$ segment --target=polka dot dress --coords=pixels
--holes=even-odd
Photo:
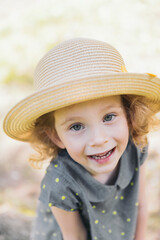
[[[116,181],[111,185],[106,185],[99,182],[91,176],[85,168],[72,160],[65,150],[61,151],[55,160],[51,162],[41,183],[41,190],[37,212],[37,216],[34,222],[32,231],[31,240],[63,240],[61,231],[51,211],[51,207],[55,206],[70,212],[79,211],[85,226],[88,233],[88,237],[87,240],[116,240],[131,240],[134,238],[138,208],[138,187],[139,171],[140,165],[145,161],[147,149],[145,153],[141,153],[139,149],[135,147],[133,143],[129,141],[127,148],[120,160],[119,171]]]

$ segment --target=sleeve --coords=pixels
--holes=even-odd
[[[46,175],[42,181],[41,186],[41,192],[39,198],[39,200],[46,204],[50,207],[55,206],[64,210],[69,211],[75,211],[79,209],[81,204],[80,202],[79,193],[75,190],[79,188],[74,180],[75,179],[66,178],[66,176],[59,173],[55,173],[51,176],[53,177]]]

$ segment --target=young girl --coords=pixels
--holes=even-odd
[[[41,155],[29,158],[32,165],[37,167],[51,156],[50,164],[42,181],[36,220],[34,226],[31,239],[36,240],[118,240],[122,239],[127,240],[144,240],[147,216],[146,211],[145,180],[144,166],[141,167],[147,155],[147,134],[154,125],[158,124],[155,115],[160,109],[160,79],[152,74],[139,74],[127,72],[122,58],[118,51],[107,43],[95,40],[79,38],[63,42],[52,49],[40,60],[35,72],[35,82],[36,92],[19,103],[9,112],[4,121],[4,130],[11,137],[23,141],[29,141]]]

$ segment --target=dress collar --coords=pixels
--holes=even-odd
[[[81,165],[73,160],[69,155],[66,150],[62,150],[59,154],[59,155],[58,159],[59,163],[63,165],[64,170],[68,174],[73,177],[74,181],[76,181],[79,185],[82,191],[89,200],[89,201],[94,202],[101,202],[105,200],[110,196],[116,192],[117,188],[119,188],[123,189],[127,187],[131,180],[133,176],[135,169],[137,158],[137,149],[134,144],[130,141],[129,140],[127,147],[120,160],[119,172],[117,178],[117,179],[114,184],[115,185],[109,185],[103,184],[98,181],[92,177],[90,173]]]
[[[123,154],[120,161],[120,168],[118,177],[116,183],[114,184],[119,186],[119,187],[123,189],[127,187],[131,180],[135,171],[137,159],[138,159],[137,152],[137,147],[132,143],[134,142],[129,141],[129,142],[126,149]]]

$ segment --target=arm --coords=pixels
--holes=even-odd
[[[72,212],[68,212],[59,208],[55,207],[52,207],[51,209],[61,229],[61,230],[63,237],[64,240],[87,240],[87,232],[84,226],[79,213],[78,211]]]
[[[145,188],[146,183],[145,168],[143,164],[140,169],[140,178],[139,195],[139,206],[137,222],[135,237],[135,240],[145,240],[146,231],[147,227],[147,204]]]

